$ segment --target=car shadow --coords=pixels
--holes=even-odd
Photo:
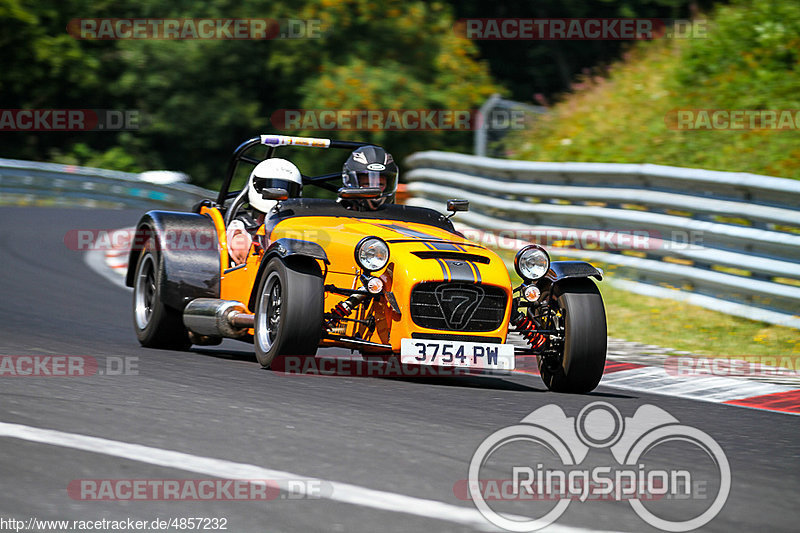
[[[388,377],[383,379],[395,381],[407,381],[435,385],[478,389],[512,391],[528,391],[555,394],[562,394],[549,391],[544,384],[537,386],[532,386],[502,378],[495,375],[483,375],[478,374],[464,376],[444,378],[402,378]],[[636,397],[618,393],[600,392],[595,390],[582,396],[602,398],[627,399],[632,399]],[[515,373],[507,377],[539,380],[538,376]]]
[[[221,359],[240,361],[257,362],[253,351],[233,350],[227,348],[223,349],[215,349],[195,346],[191,348],[192,352]]]
[[[276,358],[270,370],[279,374],[306,377],[371,378],[438,386],[504,391],[550,392],[535,373],[481,371],[453,368],[443,368],[415,365],[403,365],[396,361],[388,362],[378,359],[364,359],[359,356],[337,356],[316,354],[303,356],[285,356]],[[631,398],[627,395],[594,391],[589,396],[615,398]],[[525,383],[521,380],[533,382]]]
[[[423,366],[392,364],[381,361],[365,359],[357,355],[329,354],[282,356],[273,361],[272,368],[263,370],[283,375],[314,378],[327,377],[342,378],[379,379],[437,386],[519,392],[531,392],[550,393],[537,374],[524,372],[498,374],[492,371],[462,371],[458,369],[443,369],[444,375],[438,375],[435,368]],[[192,347],[192,352],[221,359],[236,361],[257,362],[253,351],[231,349],[227,347]],[[594,391],[585,396],[605,398],[630,399],[635,396],[615,393]],[[521,380],[532,380],[535,384],[520,383]]]

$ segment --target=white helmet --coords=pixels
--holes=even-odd
[[[251,172],[248,182],[248,200],[251,207],[260,211],[266,213],[278,202],[263,198],[262,193],[265,189],[272,188],[286,189],[289,198],[299,197],[302,190],[302,177],[298,168],[292,163],[287,160],[278,158],[271,158],[259,163]]]

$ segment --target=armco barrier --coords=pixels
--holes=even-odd
[[[442,209],[447,198],[470,199],[470,213],[459,213],[454,220],[473,228],[491,231],[529,229],[532,233],[571,229],[622,233],[636,231],[659,236],[660,246],[621,250],[579,249],[568,246],[551,248],[551,254],[590,259],[613,269],[612,281],[618,278],[624,288],[657,296],[673,297],[740,316],[800,328],[800,181],[748,174],[652,165],[528,162],[432,151],[413,154],[406,160],[409,204]],[[678,242],[675,236],[693,235],[693,242]]]
[[[213,193],[199,187],[183,183],[167,184],[156,184],[140,180],[137,174],[77,166],[4,159],[0,159],[0,204],[16,204],[43,203],[49,205],[83,205],[87,206],[145,208],[150,207],[175,208],[189,208],[200,199],[214,197]]]

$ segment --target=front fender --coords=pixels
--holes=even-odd
[[[577,278],[594,277],[598,280],[602,280],[603,272],[589,263],[582,261],[555,261],[551,263],[550,268],[544,277],[553,283],[560,280],[568,278]]]
[[[262,264],[275,255],[285,258],[290,256],[297,255],[309,257],[321,260],[327,264],[331,264],[324,250],[319,244],[310,241],[288,238],[280,238],[274,242],[267,248]]]
[[[310,241],[288,238],[281,238],[270,244],[267,249],[260,263],[258,271],[255,278],[248,305],[251,310],[255,309],[255,304],[257,297],[257,293],[261,278],[268,262],[274,257],[280,257],[281,259],[294,258],[302,260],[320,260],[327,264],[331,264],[323,248],[318,244]]]
[[[196,298],[220,298],[220,263],[219,244],[215,226],[211,218],[195,213],[160,211],[149,211],[138,221],[130,252],[125,282],[127,286],[133,287],[136,265],[145,242],[150,239],[154,240],[158,263],[161,273],[159,280],[161,299],[164,304],[181,311],[187,303]]]
[[[598,280],[602,280],[603,272],[589,263],[582,261],[555,261],[550,263],[550,268],[544,276],[535,282],[537,286],[543,294],[549,293],[552,287],[563,280],[567,279],[595,277]]]

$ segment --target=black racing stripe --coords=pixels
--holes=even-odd
[[[481,283],[482,279],[479,270],[479,266],[477,263],[473,262],[469,262],[469,264],[472,268],[474,271],[476,283]]]
[[[383,227],[389,229],[406,236],[418,238],[423,239],[427,239],[440,240],[439,237],[409,228],[395,224],[379,224]]]
[[[446,266],[444,262],[440,259],[436,259],[440,266],[442,270],[442,273],[443,279],[448,281],[450,280],[450,276]]]
[[[429,242],[425,241],[422,241],[425,246],[430,250],[432,250],[433,249]]]
[[[468,263],[464,261],[444,260],[451,273],[451,281],[459,281],[473,283],[476,281],[474,273],[472,269]]]

